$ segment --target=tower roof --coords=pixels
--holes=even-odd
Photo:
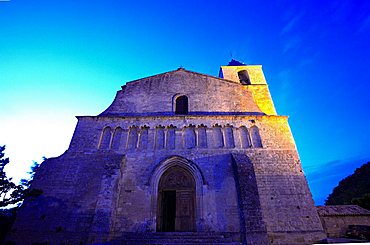
[[[228,64],[227,66],[244,66],[247,65],[236,60],[232,59]]]

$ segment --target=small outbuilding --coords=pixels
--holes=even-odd
[[[324,229],[328,237],[344,237],[349,226],[352,225],[365,225],[370,226],[370,211],[359,206],[355,205],[336,205],[334,206],[317,206],[318,213]]]

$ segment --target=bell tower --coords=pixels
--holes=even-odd
[[[219,77],[228,80],[230,80],[236,83],[241,83],[245,88],[247,90],[251,92],[256,103],[261,110],[268,115],[276,115],[276,111],[267,85],[265,77],[262,70],[262,65],[247,65],[233,59],[232,59],[227,66],[221,66],[219,74]]]

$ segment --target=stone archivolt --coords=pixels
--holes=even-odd
[[[118,150],[131,150],[135,149],[150,150],[172,149],[213,148],[262,148],[262,141],[258,127],[254,125],[248,129],[246,126],[234,127],[228,124],[223,126],[216,124],[209,128],[203,124],[196,126],[191,124],[182,128],[177,128],[172,125],[166,126],[159,125],[151,128],[145,125],[140,127],[135,125],[130,126],[129,128],[123,129],[119,126],[113,130],[110,126],[105,127],[101,132],[100,140],[98,145],[98,149],[107,150],[107,149]],[[148,147],[149,142],[154,142],[152,149]],[[175,142],[181,142],[177,146]],[[151,134],[151,139],[148,138]]]
[[[193,186],[194,181],[189,181],[193,178],[190,174],[186,174],[183,169],[175,169],[170,172],[163,175],[158,188],[160,189],[169,188],[167,189],[187,188],[191,188],[195,186]]]

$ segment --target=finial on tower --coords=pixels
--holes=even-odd
[[[234,59],[231,59],[231,60],[228,64],[227,66],[244,66],[247,65]]]

